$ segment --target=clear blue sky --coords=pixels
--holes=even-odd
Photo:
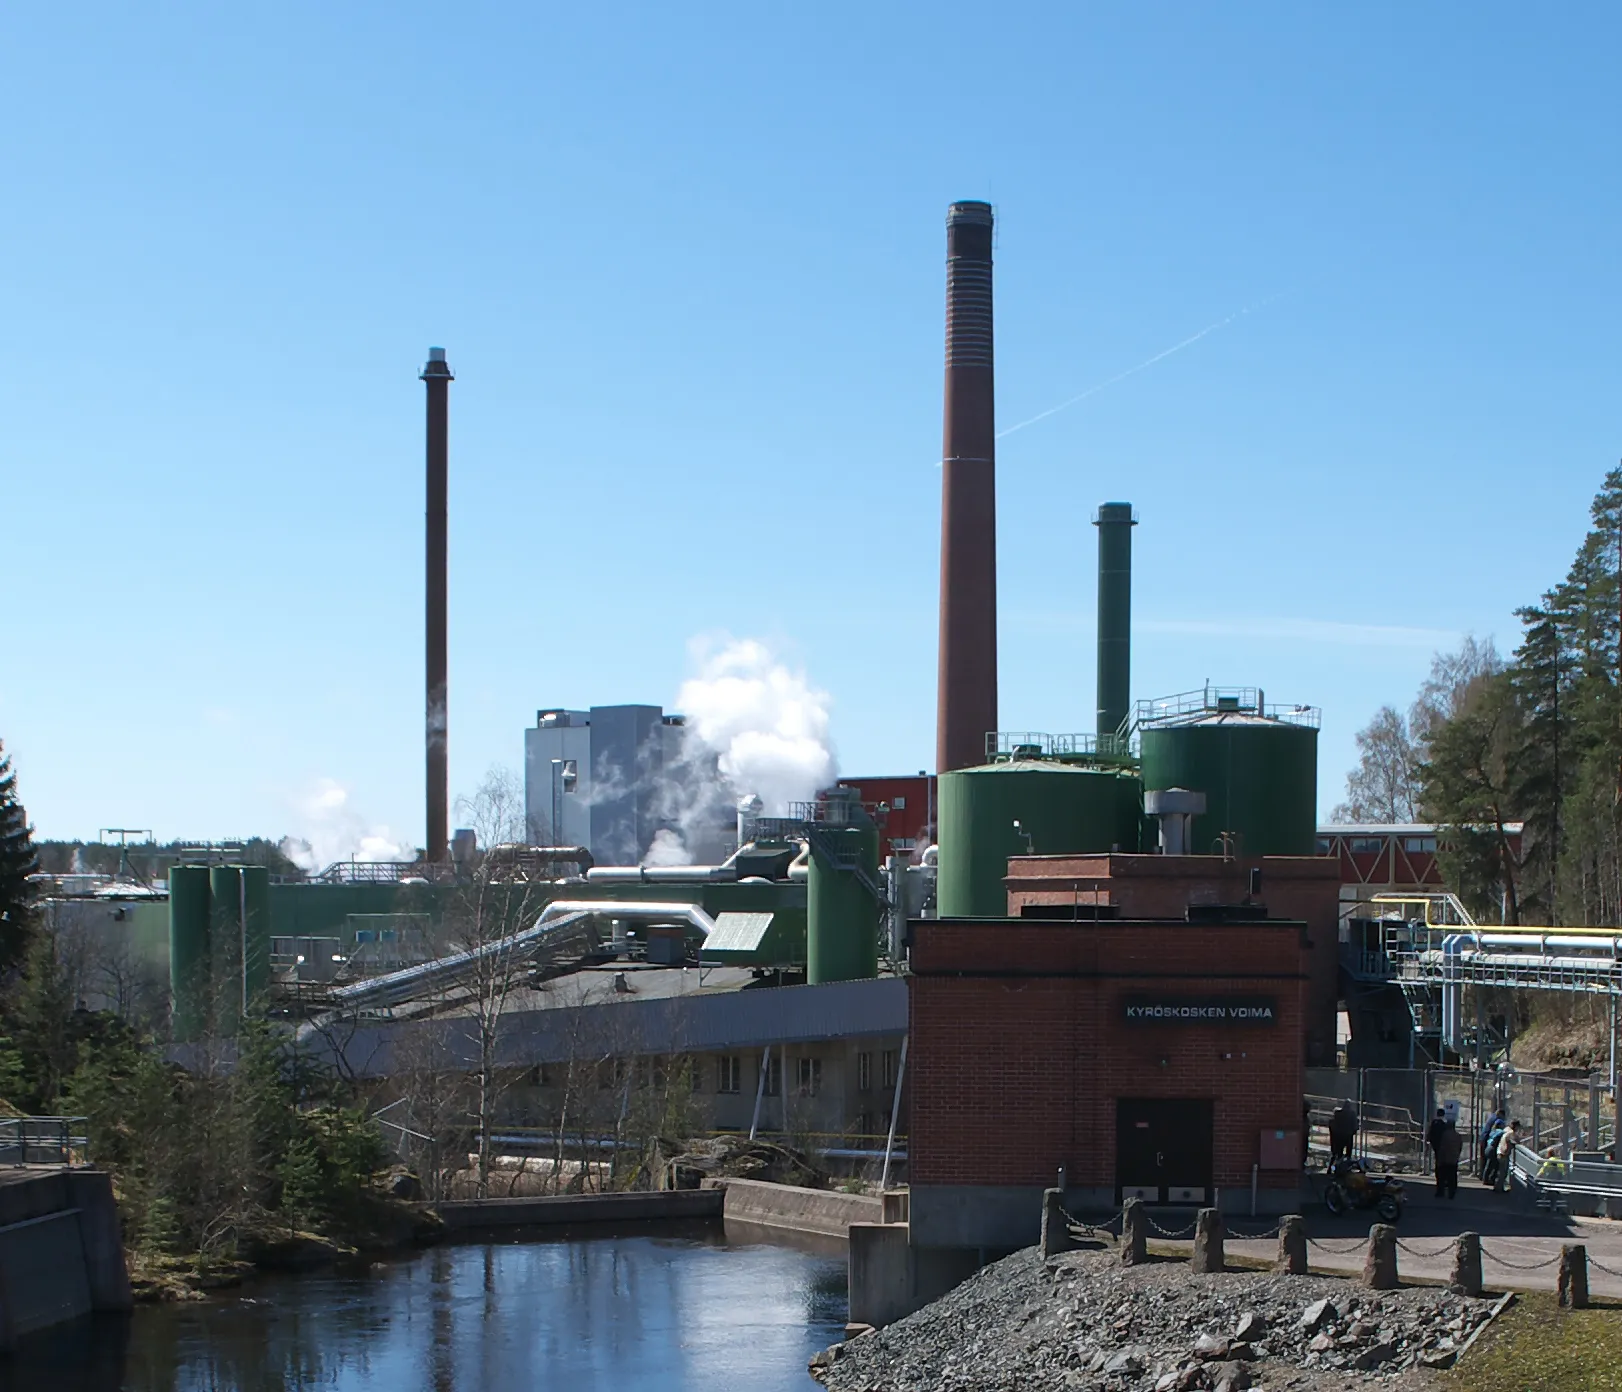
[[[539,4],[25,5],[9,14],[0,75],[7,96],[0,467],[7,601],[0,665],[0,727],[40,834],[87,835],[115,823],[198,837],[291,831],[318,779],[346,784],[359,815],[421,839],[421,361],[441,343],[452,365],[451,786],[465,793],[493,762],[516,766],[537,705],[675,700],[692,636],[722,631],[770,640],[831,694],[841,767],[855,773],[917,770],[932,761],[945,204],[973,196],[996,203],[999,423],[1015,424],[1248,306],[1259,307],[1167,359],[1003,440],[999,451],[1002,725],[1086,730],[1093,707],[1094,506],[1106,498],[1137,504],[1135,695],[1225,682],[1324,707],[1321,802],[1337,798],[1356,730],[1382,702],[1407,704],[1436,647],[1469,630],[1514,644],[1513,610],[1561,576],[1585,528],[1587,500],[1619,453],[1622,273],[1615,78],[1622,14],[1614,5],[1302,4],[543,6]]]

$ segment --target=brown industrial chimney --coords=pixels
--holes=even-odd
[[[420,375],[426,386],[426,856],[429,863],[444,863],[448,857],[447,608],[448,385],[453,379],[442,348],[429,349],[429,359]]]
[[[993,211],[988,203],[971,201],[951,204],[947,219],[947,290],[943,457],[940,622],[936,767],[942,772],[985,762],[985,735],[997,729],[997,679],[992,262]]]

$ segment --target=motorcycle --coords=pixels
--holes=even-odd
[[[1331,1166],[1324,1194],[1324,1202],[1330,1213],[1339,1216],[1354,1210],[1374,1209],[1383,1222],[1394,1223],[1401,1220],[1404,1201],[1404,1182],[1389,1176],[1368,1174],[1357,1160],[1342,1159]]]

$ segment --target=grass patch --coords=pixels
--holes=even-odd
[[[1622,1302],[1597,1299],[1591,1308],[1579,1311],[1561,1310],[1551,1292],[1522,1293],[1481,1337],[1458,1368],[1442,1376],[1442,1385],[1455,1392],[1622,1392]]]

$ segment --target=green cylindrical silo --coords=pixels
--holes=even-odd
[[[1005,916],[1007,861],[1011,856],[1097,853],[1137,850],[1141,798],[1137,779],[1112,772],[1047,761],[1019,760],[941,774],[938,781],[938,848],[937,910],[940,916]]]
[[[172,1028],[175,1040],[188,1041],[198,1038],[207,1024],[211,974],[209,925],[210,907],[209,873],[206,867],[175,866],[169,870],[169,951]]]
[[[1114,742],[1126,722],[1130,709],[1131,556],[1133,519],[1131,503],[1115,502],[1101,504],[1095,522],[1098,530],[1097,625],[1097,694],[1096,731],[1102,751],[1115,752]]]
[[[807,980],[809,984],[871,978],[877,975],[879,921],[878,904],[871,887],[878,885],[878,831],[872,823],[864,819],[846,826],[826,826],[818,831],[820,845],[814,847],[809,866],[807,890]]]
[[[268,995],[270,980],[270,947],[271,925],[269,871],[265,866],[247,866],[241,871],[246,913],[243,936],[246,950],[246,968],[244,976],[248,1010],[262,1008]]]
[[[1224,833],[1232,834],[1231,850],[1239,856],[1316,854],[1317,728],[1249,712],[1216,711],[1193,719],[1146,726],[1141,731],[1142,775],[1146,791],[1182,788],[1206,794],[1206,813],[1193,818],[1190,847],[1197,854],[1220,853]]]
[[[243,932],[244,886],[241,866],[212,866],[209,871],[211,905],[210,920],[210,946],[213,969],[213,997],[210,1003],[217,1013],[216,1030],[234,1035],[236,1021],[242,1016],[244,954]]]

